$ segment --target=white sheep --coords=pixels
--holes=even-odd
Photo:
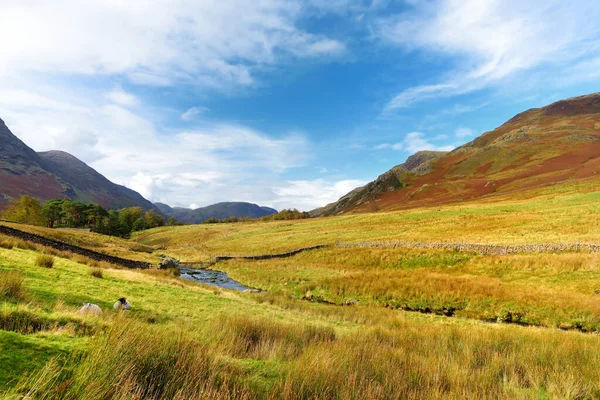
[[[90,303],[84,303],[83,307],[79,310],[79,314],[102,315],[102,311],[101,309],[98,305]]]
[[[131,308],[130,304],[127,300],[126,298],[121,298],[114,304],[113,308],[119,310],[130,310]]]

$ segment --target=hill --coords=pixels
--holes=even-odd
[[[429,205],[440,205],[504,193],[512,193],[566,181],[575,181],[593,176],[600,171],[600,92],[589,95],[563,100],[542,108],[531,109],[516,116],[501,126],[448,153],[420,152],[409,158],[406,163],[393,168],[374,181],[345,195],[336,202],[311,212],[315,216],[339,214],[352,211],[361,212],[391,210]]]
[[[146,210],[155,208],[153,204],[131,189],[113,183],[96,171],[72,155],[61,151],[52,151],[37,153],[15,136],[0,118],[0,208],[7,204],[8,200],[27,194],[45,201],[57,198],[68,198],[86,203],[95,203],[110,209],[115,209],[133,206],[139,206]]]
[[[243,202],[222,202],[212,205],[196,209],[177,207],[173,208],[163,203],[155,203],[155,206],[164,214],[170,217],[174,217],[178,221],[189,224],[198,224],[210,218],[222,219],[234,216],[238,218],[243,218],[247,217],[254,218],[259,218],[277,213],[277,210],[267,207],[262,207],[255,204]]]

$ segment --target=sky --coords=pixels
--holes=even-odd
[[[600,4],[595,0],[403,0],[156,0],[152,1],[130,0],[0,0],[0,116],[14,133],[38,152],[52,149],[68,151],[116,183],[130,187],[152,201],[193,208],[224,201],[247,201],[270,207],[309,210],[330,203],[351,190],[367,183],[419,150],[450,150],[496,127],[521,111],[565,98],[600,91]]]

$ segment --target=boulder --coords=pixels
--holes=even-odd
[[[179,269],[180,264],[178,260],[168,257],[163,257],[160,263],[159,264],[159,269]]]

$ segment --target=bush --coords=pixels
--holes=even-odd
[[[50,255],[46,254],[40,254],[36,259],[36,265],[41,267],[48,268],[48,269],[53,268],[54,264],[54,257]]]
[[[102,269],[98,268],[92,268],[90,271],[90,275],[93,277],[102,279],[103,277],[103,273]]]
[[[9,298],[15,300],[19,300],[23,298],[23,277],[19,271],[0,271],[0,295],[4,298]]]

